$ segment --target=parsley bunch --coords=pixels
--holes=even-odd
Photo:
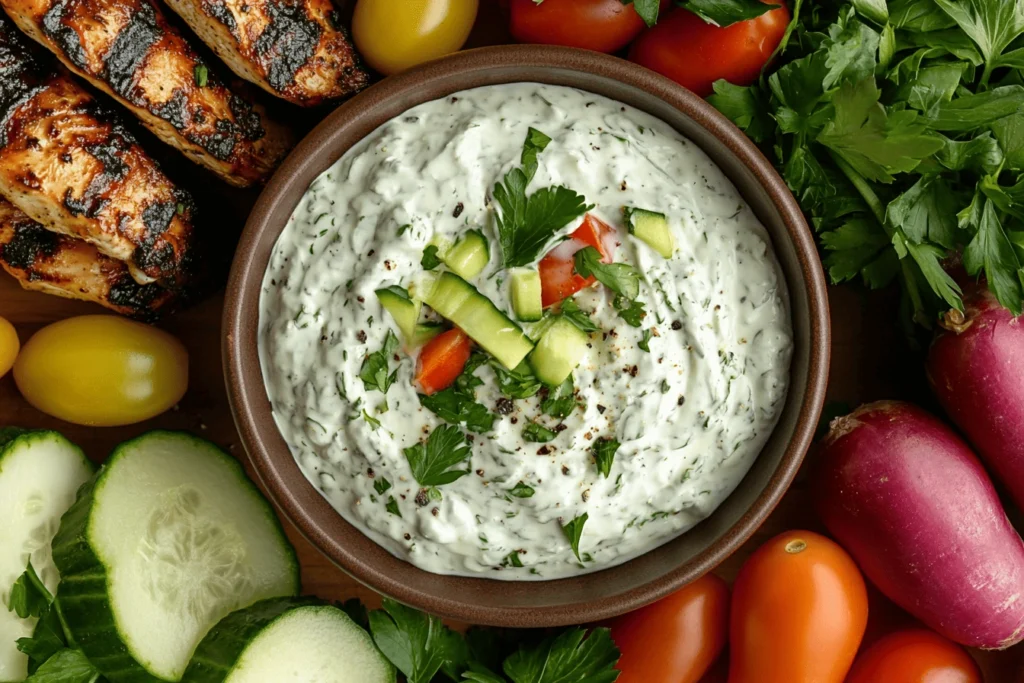
[[[984,278],[1003,306],[1020,315],[1024,297],[1024,0],[827,0],[811,4],[800,0],[794,4],[794,21],[774,63],[755,86],[738,87],[719,80],[710,101],[740,127],[774,160],[820,237],[826,269],[834,283],[860,278],[870,287],[880,288],[899,278],[904,294],[904,309],[915,322],[929,326],[943,308],[963,309],[960,286],[948,271],[961,264],[969,276]]]

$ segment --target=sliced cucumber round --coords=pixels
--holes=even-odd
[[[180,679],[197,644],[215,624],[232,611],[269,597],[295,595],[300,584],[296,556],[271,508],[248,479],[239,463],[209,442],[184,433],[154,431],[118,446],[97,477],[80,491],[77,501],[64,517],[53,543],[53,556],[62,578],[56,598],[75,642],[105,677],[114,683]]]
[[[395,683],[396,671],[375,646],[370,636],[342,611],[315,598],[275,598],[263,601],[227,616],[211,630],[199,645],[182,679],[183,683]]]
[[[28,657],[16,649],[16,639],[32,636],[36,619],[22,619],[8,609],[11,588],[31,560],[34,569],[51,592],[56,590],[59,578],[50,553],[50,543],[59,526],[61,515],[73,504],[77,489],[92,476],[93,468],[80,449],[58,433],[50,431],[29,432],[12,429],[0,430],[0,681],[22,681],[27,676]]]

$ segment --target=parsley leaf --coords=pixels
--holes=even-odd
[[[390,360],[400,345],[397,337],[389,328],[382,349],[368,355],[364,360],[360,370],[360,377],[367,391],[376,390],[386,393],[397,377],[397,370],[389,374]]]
[[[986,62],[986,69],[982,81],[987,82],[987,76],[998,63],[998,59],[1009,45],[1024,31],[1024,2],[1018,0],[933,0],[937,5],[945,11],[978,46]]]
[[[535,490],[531,487],[527,485],[522,481],[519,481],[508,493],[513,496],[519,498],[527,498],[531,497],[535,494]]]
[[[450,425],[441,425],[433,430],[425,443],[421,442],[403,449],[410,466],[414,478],[421,486],[428,487],[440,486],[453,482],[469,473],[469,469],[463,470],[452,470],[451,468],[468,460],[472,454],[465,436],[457,427]]]
[[[699,16],[707,22],[723,27],[739,22],[756,18],[778,6],[777,4],[766,4],[756,0],[685,0],[681,6]]]
[[[430,683],[438,672],[443,671],[453,680],[459,680],[461,670],[465,668],[469,656],[468,649],[462,637],[445,626],[439,618],[428,615],[401,604],[388,598],[383,598],[383,610],[370,611],[369,618],[372,637],[378,648],[406,677],[409,683]]]
[[[18,650],[29,656],[29,673],[33,673],[44,663],[56,654],[67,647],[67,643],[58,613],[51,605],[39,619],[31,636],[20,638],[16,641]]]
[[[619,314],[630,326],[638,328],[642,326],[642,322],[647,314],[642,302],[635,300],[630,300],[622,296],[617,296],[614,301],[613,304]]]
[[[568,298],[562,301],[560,313],[563,317],[582,331],[587,333],[598,331],[599,327],[595,324],[588,314],[579,307],[573,298]]]
[[[378,495],[382,495],[392,487],[392,485],[388,479],[384,477],[379,477],[374,480],[373,487]]]
[[[943,179],[938,176],[925,176],[912,187],[889,204],[887,211],[887,220],[895,227],[899,228],[912,241],[919,243],[930,241],[948,248],[954,246],[957,224],[956,217],[955,195]]]
[[[556,432],[541,425],[534,422],[530,422],[523,431],[522,435],[525,442],[546,443],[551,441],[557,436]]]
[[[768,139],[772,134],[775,123],[769,115],[767,103],[760,89],[754,86],[747,87],[735,85],[721,78],[713,84],[714,93],[707,98],[709,102],[725,115],[755,142],[762,142]]]
[[[584,278],[593,276],[600,282],[617,294],[630,300],[635,300],[639,294],[641,275],[634,267],[627,264],[617,263],[606,264],[601,262],[601,254],[596,248],[589,246],[576,252],[574,259],[575,271]]]
[[[614,668],[620,655],[607,628],[594,629],[587,638],[584,628],[573,628],[546,640],[534,648],[522,648],[505,660],[504,672],[515,683],[613,683],[620,673]]]
[[[40,617],[48,609],[53,598],[35,571],[30,561],[27,566],[26,571],[17,579],[10,592],[8,608],[17,614],[19,618]]]
[[[393,496],[389,496],[385,506],[386,509],[389,513],[399,517],[402,517],[397,501]]]
[[[72,649],[61,649],[48,659],[32,674],[26,679],[27,683],[94,683],[100,680],[100,673],[85,656],[81,651]]]
[[[442,262],[439,253],[439,246],[431,244],[426,247],[421,258],[421,266],[427,270],[432,270],[438,267]]]
[[[640,342],[638,342],[638,347],[645,352],[650,353],[649,343],[653,335],[652,331],[649,329],[645,329],[642,334],[642,338]]]
[[[543,385],[536,377],[526,361],[521,362],[515,369],[507,370],[499,361],[491,361],[491,366],[497,376],[499,388],[502,394],[515,399],[524,399],[533,396],[539,392]]]
[[[599,473],[606,478],[610,477],[610,472],[612,467],[615,455],[620,446],[619,442],[611,438],[604,437],[597,440],[594,444],[592,451]]]
[[[504,558],[501,564],[502,567],[506,567],[513,566],[511,567],[521,568],[524,566],[517,551],[512,551]]]
[[[562,525],[563,531],[569,541],[574,553],[578,560],[582,562],[582,559],[580,555],[579,546],[584,526],[589,517],[588,513],[584,513],[576,517],[566,524]]]
[[[653,27],[657,22],[660,11],[660,0],[621,0],[623,5],[633,5],[636,12],[644,21],[648,27]]]
[[[577,400],[575,394],[575,387],[571,374],[563,383],[549,390],[548,394],[541,403],[541,409],[544,414],[557,418],[562,419],[570,415],[577,405]]]
[[[475,375],[476,370],[488,361],[487,355],[477,351],[471,355],[462,372],[452,386],[431,395],[420,394],[419,399],[422,405],[445,421],[455,425],[464,424],[471,431],[482,433],[492,430],[495,417],[486,407],[475,400],[475,388],[483,384],[482,380]]]
[[[560,186],[542,188],[527,197],[526,190],[537,169],[537,156],[551,140],[539,131],[531,128],[528,133],[521,158],[522,168],[513,168],[504,177],[504,181],[495,185],[493,195],[500,211],[496,218],[502,254],[502,263],[505,268],[527,265],[535,260],[557,231],[591,209],[582,196],[567,188]]]
[[[964,264],[970,275],[977,275],[983,271],[991,289],[1001,304],[1017,316],[1021,314],[1022,308],[1024,273],[1018,255],[999,218],[994,203],[988,198],[976,197],[965,217],[965,223],[977,232],[964,251]]]
[[[466,428],[477,433],[484,433],[492,429],[495,417],[485,406],[477,402],[472,396],[462,392],[454,386],[431,395],[419,394],[419,400],[423,406],[447,422],[454,425],[465,424]]]

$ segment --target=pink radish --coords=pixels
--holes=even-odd
[[[982,459],[1007,488],[1019,507],[1024,508],[1024,321],[1013,317],[984,286],[974,286],[965,299],[966,316],[955,310],[946,315],[942,325],[945,329],[936,336],[929,353],[927,365],[929,380],[936,396],[951,419],[966,436]]]
[[[880,402],[863,406],[847,416],[834,420],[820,450],[813,486],[818,512],[829,531],[857,561],[867,577],[890,599],[945,637],[968,646],[990,649],[1004,649],[1024,639],[1024,543],[1009,523],[992,484],[980,462],[952,430],[926,412],[907,403]]]

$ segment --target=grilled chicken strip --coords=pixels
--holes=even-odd
[[[266,180],[293,142],[287,130],[267,119],[263,110],[228,90],[174,26],[170,26],[154,0],[0,0],[12,20],[26,33],[54,53],[70,69],[129,108],[155,135],[234,185],[245,186]]]
[[[165,0],[235,73],[277,96],[299,105],[309,106],[357,92],[368,85],[369,75],[360,67],[356,53],[340,26],[331,0]]]
[[[191,197],[167,178],[116,118],[34,45],[19,35],[12,23],[0,14],[0,193],[45,228],[84,239],[109,257],[128,263],[137,281],[144,283],[159,281],[173,287],[184,286],[190,278],[194,258],[193,203]]]
[[[43,292],[67,298],[94,302],[123,315],[149,321],[166,311],[176,301],[173,293],[154,284],[140,285],[131,276],[126,265],[102,254],[94,247],[81,240],[50,232],[5,201],[0,198],[0,266],[16,278],[25,289]]]

